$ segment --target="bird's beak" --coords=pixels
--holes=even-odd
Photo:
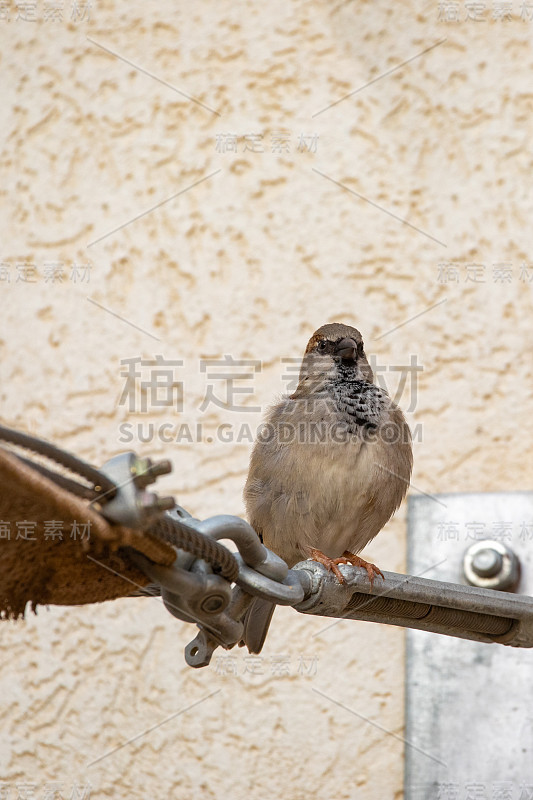
[[[354,339],[347,337],[338,342],[336,346],[336,354],[344,360],[350,360],[355,361],[357,350],[357,344]]]

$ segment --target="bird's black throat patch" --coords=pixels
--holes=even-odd
[[[346,415],[349,423],[370,429],[375,429],[381,420],[383,412],[387,405],[387,395],[376,385],[360,379],[346,378],[340,377],[330,385],[330,390],[335,400],[339,412]]]

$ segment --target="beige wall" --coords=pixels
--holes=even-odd
[[[510,20],[492,19],[498,3],[486,3],[485,22],[466,21],[464,3],[368,2],[174,3],[94,2],[90,19],[72,19],[68,0],[61,20],[44,21],[46,2],[36,6],[36,21],[0,20],[2,91],[1,261],[12,282],[0,282],[2,418],[98,463],[126,447],[174,461],[174,474],[162,481],[195,516],[242,512],[249,443],[120,443],[120,423],[177,422],[169,407],[131,412],[118,402],[124,387],[120,361],[129,357],[184,359],[185,421],[203,421],[206,439],[224,421],[236,426],[259,418],[245,407],[266,404],[283,389],[281,357],[299,356],[312,330],[328,320],[356,324],[380,365],[405,365],[413,354],[424,367],[410,424],[423,426],[416,448],[412,492],[531,489],[533,417],[531,354],[533,287],[519,270],[531,262],[532,22],[522,20],[517,0]],[[268,797],[379,800],[402,797],[403,633],[398,629],[345,621],[328,630],[325,621],[279,609],[255,676],[243,652],[220,656],[208,670],[187,669],[181,653],[195,630],[169,617],[157,600],[131,599],[96,607],[42,610],[22,623],[2,624],[0,774],[13,790],[25,781],[37,783],[40,797],[53,780],[63,783],[63,797],[90,781],[93,797],[264,798]],[[240,411],[198,410],[206,387],[198,359],[225,355],[263,360],[250,397],[239,397]],[[365,553],[385,570],[405,570],[404,508]],[[264,153],[218,151],[217,135],[263,133]],[[322,108],[411,58],[411,62],[314,118]],[[181,710],[180,714],[87,769],[87,764]],[[271,153],[273,131],[289,131],[290,153]],[[89,283],[71,280],[72,264],[92,263]],[[439,281],[439,264],[455,262],[459,282]],[[35,264],[35,283],[16,282],[17,265]],[[319,137],[315,153],[297,151],[300,134]],[[467,281],[472,262],[485,266],[485,284]],[[62,284],[45,280],[53,262],[66,269]],[[439,12],[458,6],[460,22],[439,21]],[[511,266],[510,282],[500,283],[493,264]],[[408,226],[355,195],[354,191],[415,227]],[[187,99],[181,92],[198,99],[221,116]],[[346,704],[346,712],[313,690]]]

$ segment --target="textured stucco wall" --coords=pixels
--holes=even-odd
[[[244,511],[241,498],[250,444],[206,441],[220,423],[257,423],[258,414],[211,407],[200,413],[207,377],[198,370],[201,357],[261,358],[264,367],[238,405],[266,405],[283,387],[280,358],[299,356],[312,330],[328,320],[357,324],[380,365],[406,365],[413,354],[423,366],[409,422],[421,426],[411,492],[531,489],[533,285],[520,265],[533,262],[530,232],[533,98],[531,84],[533,23],[521,17],[517,0],[510,19],[497,19],[499,3],[486,3],[483,21],[468,20],[464,3],[302,2],[93,2],[89,20],[65,0],[62,20],[44,1],[35,5],[35,21],[18,19],[15,4],[0,4],[1,74],[0,274],[2,418],[9,424],[36,432],[96,463],[126,448],[173,459],[175,473],[161,482],[196,516]],[[185,667],[181,652],[195,630],[169,617],[157,600],[131,599],[96,607],[42,610],[22,623],[2,623],[0,775],[10,788],[32,781],[40,797],[54,780],[63,784],[63,797],[90,781],[93,797],[303,798],[379,800],[402,797],[403,633],[396,629],[345,621],[326,631],[327,623],[280,609],[255,675],[242,650],[197,673]],[[171,408],[150,406],[147,415],[118,404],[124,385],[122,358],[184,359],[185,422],[204,422],[203,442],[120,442],[120,423],[177,423]],[[365,552],[384,569],[403,571],[405,564],[405,509]],[[216,142],[261,132],[264,152],[218,152]],[[290,152],[272,153],[273,131],[290,133]],[[182,710],[165,723],[87,768],[92,761]],[[92,264],[89,283],[72,277],[72,264]],[[298,151],[300,135],[317,136],[315,153]],[[32,284],[17,279],[23,264],[35,264]],[[353,96],[314,117],[330,103],[378,78]],[[484,265],[485,283],[473,282],[471,264]],[[49,280],[54,263],[65,269],[63,282]],[[343,710],[314,689],[354,711]]]

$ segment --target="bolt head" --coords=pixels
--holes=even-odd
[[[502,555],[492,548],[487,548],[478,551],[474,556],[472,562],[472,568],[475,573],[481,577],[492,577],[496,575],[501,571],[503,564],[503,560]]]

